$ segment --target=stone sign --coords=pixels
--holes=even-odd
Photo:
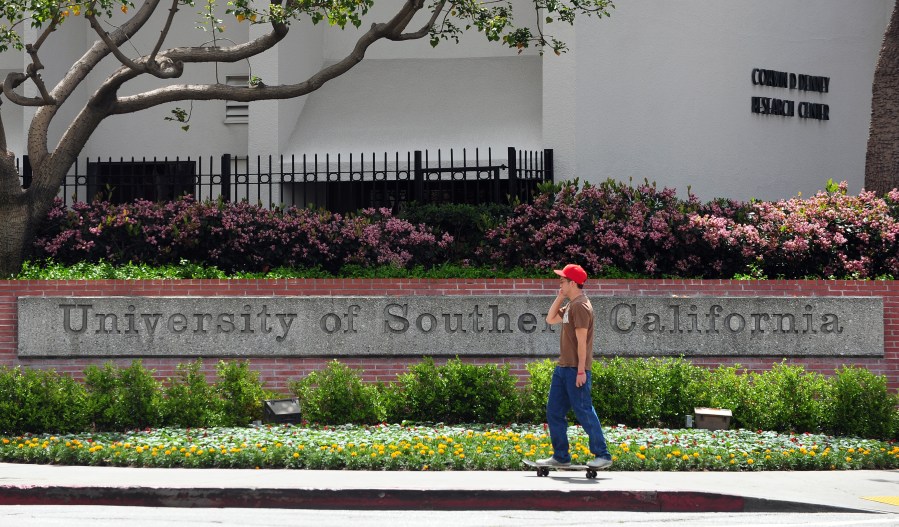
[[[558,328],[544,323],[552,297],[413,296],[409,297],[19,297],[18,350],[19,357],[108,357],[201,356],[207,357],[294,356],[346,357],[351,356],[513,356],[554,357],[558,352]],[[883,303],[881,298],[816,297],[805,298],[627,297],[592,297],[596,313],[596,355],[662,355],[883,356]]]
[[[875,297],[638,297],[634,298],[604,298],[595,304],[598,334],[598,346],[605,355],[645,355],[846,356],[884,356],[883,299]]]

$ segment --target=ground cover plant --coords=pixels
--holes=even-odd
[[[552,452],[547,430],[541,425],[479,425],[457,426],[443,425],[383,424],[371,426],[348,425],[324,427],[282,425],[233,428],[145,429],[122,433],[0,436],[0,461],[13,462],[108,466],[211,468],[258,468],[384,470],[522,470],[522,460],[546,457]],[[834,437],[821,434],[789,434],[744,430],[711,431],[694,429],[638,429],[621,426],[606,427],[606,438],[617,470],[718,471],[899,469],[899,446],[886,442],[849,437]],[[590,459],[586,436],[578,426],[569,429],[573,460]]]

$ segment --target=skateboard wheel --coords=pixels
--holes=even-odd
[[[588,470],[586,474],[586,477],[589,479],[595,479],[597,476],[597,471],[593,470]]]
[[[545,467],[539,467],[537,471],[538,478],[539,477],[545,477],[549,475],[549,469]]]

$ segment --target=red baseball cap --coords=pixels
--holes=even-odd
[[[572,281],[580,285],[582,285],[588,278],[586,271],[579,265],[575,264],[568,264],[561,270],[554,270],[555,273]]]

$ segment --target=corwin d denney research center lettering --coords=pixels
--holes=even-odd
[[[294,356],[338,357],[355,356],[509,356],[555,357],[558,349],[559,330],[544,321],[552,297],[504,296],[416,296],[400,297],[19,297],[18,351],[19,357],[104,357],[201,356],[205,357]],[[807,356],[826,355],[883,356],[883,300],[872,297],[741,298],[737,297],[592,297],[596,315],[596,339],[594,353],[599,356],[698,355],[746,355]]]

